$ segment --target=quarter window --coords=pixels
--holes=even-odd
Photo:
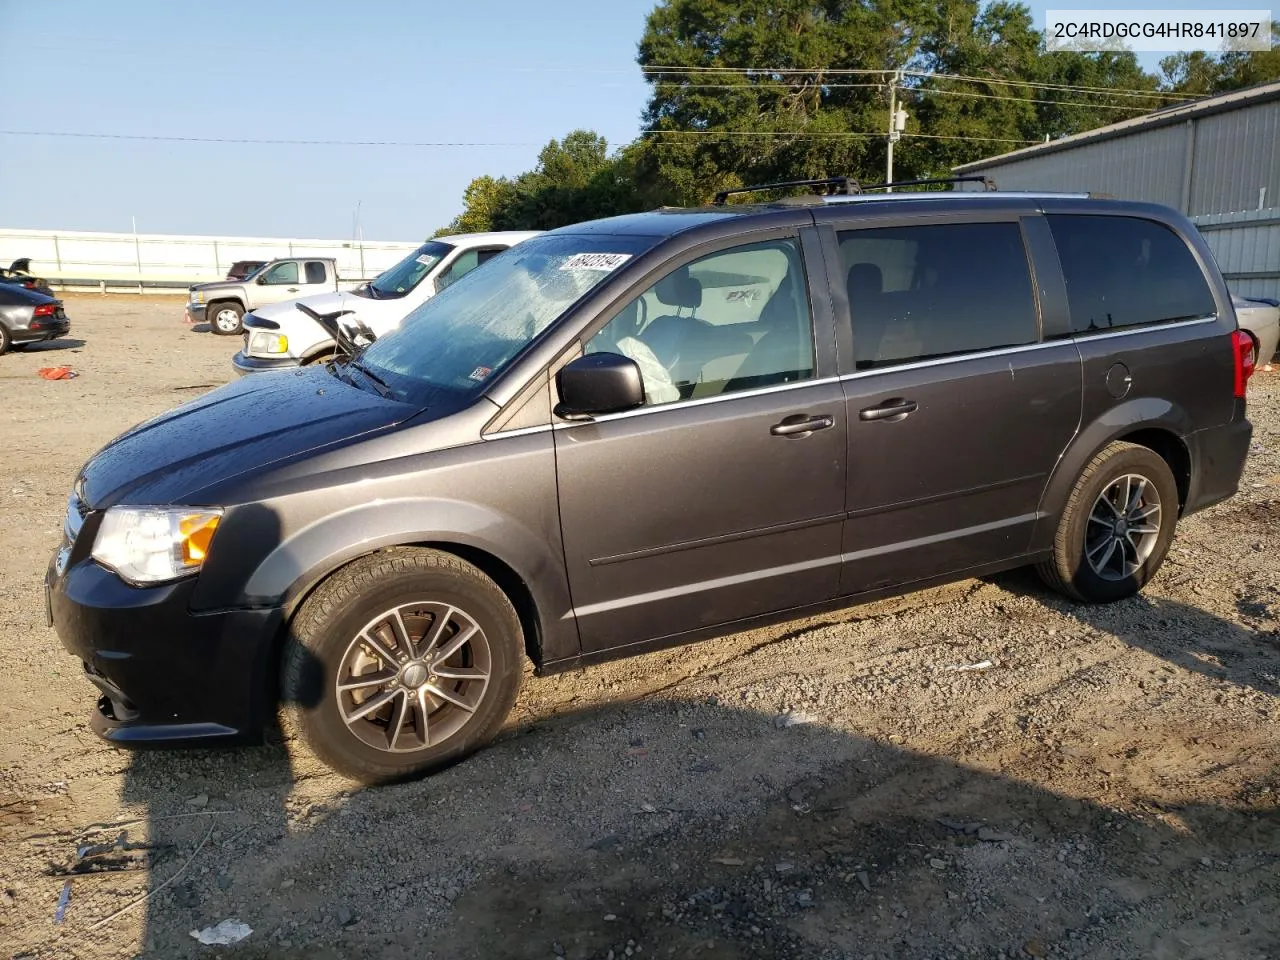
[[[311,284],[321,284],[325,283],[326,277],[325,265],[321,262],[317,261],[307,261],[305,264],[305,271],[306,283]]]
[[[1066,282],[1073,329],[1080,335],[1112,329],[1207,317],[1217,312],[1214,300],[1200,267],[1182,239],[1168,227],[1153,221],[1132,217],[1076,215],[1051,215],[1047,217],[1053,235]]]
[[[1037,342],[1039,338],[1038,316],[1020,227],[1012,222],[939,224],[858,230],[838,234],[852,314],[856,369],[869,369]]]
[[[295,284],[299,282],[298,262],[294,261],[286,261],[277,264],[269,269],[264,278],[264,283],[270,285]]]
[[[781,240],[738,247],[712,254],[675,269],[635,298],[585,344],[585,352],[615,352],[632,358],[641,369],[648,406],[807,379],[814,375],[813,328],[801,258],[795,241]]]

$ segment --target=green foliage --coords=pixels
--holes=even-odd
[[[895,180],[944,175],[957,164],[1123,120],[1172,103],[1166,94],[1207,95],[1280,78],[1280,29],[1272,52],[1179,55],[1162,60],[1160,77],[1143,71],[1132,53],[1048,52],[1025,4],[1008,0],[664,0],[650,13],[636,56],[651,86],[641,138],[612,154],[601,136],[581,129],[546,145],[535,169],[511,178],[478,177],[465,190],[465,210],[446,230],[540,229],[667,204],[686,206],[706,203],[716,191],[750,183],[844,175],[876,183],[885,175],[890,79],[899,70],[897,100],[910,116],[906,133],[895,149]]]

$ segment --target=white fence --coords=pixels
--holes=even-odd
[[[336,258],[340,277],[349,280],[370,279],[400,260],[422,242],[353,241],[312,239],[195,236],[9,229],[0,227],[0,266],[8,266],[15,258],[31,257],[31,272],[48,279],[55,287],[97,287],[101,289],[182,290],[194,283],[224,278],[230,265],[237,260],[267,260],[288,256],[315,256]]]

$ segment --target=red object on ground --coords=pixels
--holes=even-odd
[[[53,367],[41,368],[37,371],[38,375],[47,380],[60,380],[73,378],[79,375],[72,368],[65,366]]]

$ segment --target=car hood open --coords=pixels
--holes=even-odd
[[[77,486],[83,499],[94,510],[120,503],[163,505],[174,503],[202,503],[200,492],[232,478],[321,447],[390,427],[420,412],[419,407],[387,399],[339,380],[323,367],[294,373],[276,373],[246,378],[220,388],[135,427],[108,444],[85,465]]]
[[[302,315],[295,305],[300,302],[319,313],[329,313],[344,309],[354,309],[360,304],[369,301],[356,297],[347,291],[331,291],[290,300],[264,305],[253,310],[253,314],[264,319],[277,320],[292,315]]]

